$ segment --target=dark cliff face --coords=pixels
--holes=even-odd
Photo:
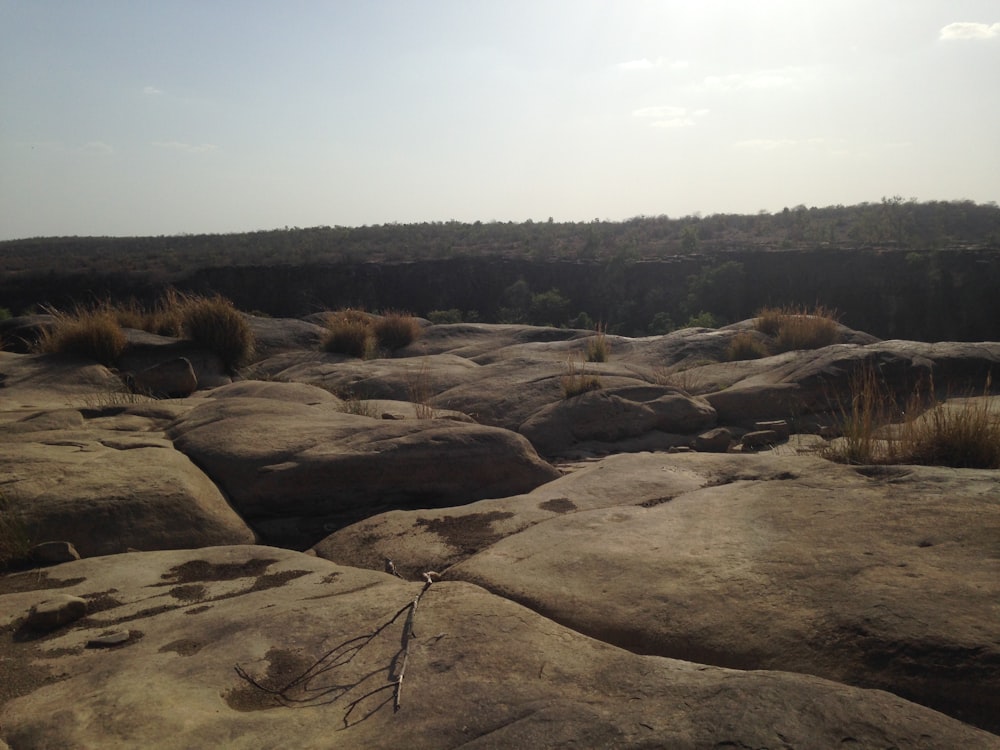
[[[526,259],[464,257],[403,263],[353,263],[219,267],[194,270],[173,282],[178,289],[229,296],[240,309],[278,316],[297,316],[350,305],[371,310],[398,309],[425,316],[429,311],[454,308],[477,311],[482,321],[495,322],[507,288],[522,278],[535,294],[557,288],[569,301],[569,316],[582,311],[625,335],[644,334],[656,313],[667,313],[677,325],[704,309],[724,323],[750,317],[763,305],[797,304],[811,307],[818,303],[837,310],[848,326],[882,337],[921,340],[1000,340],[1000,256],[996,252],[964,250],[922,254],[891,251],[833,250],[771,252],[753,251],[675,257],[658,261],[609,260],[537,262]],[[105,298],[153,301],[164,285],[145,276],[48,273],[43,276],[0,280],[0,305],[15,312],[40,302],[59,306]]]

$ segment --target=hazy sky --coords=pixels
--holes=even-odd
[[[1000,199],[1000,3],[995,0],[357,0],[350,2],[287,0],[0,0],[0,239],[45,235],[113,235],[224,232],[282,227],[450,220],[622,219],[638,215],[775,211],[785,206],[850,204],[893,196],[985,202]]]

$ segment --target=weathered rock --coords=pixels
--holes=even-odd
[[[25,618],[24,626],[32,630],[41,631],[50,631],[76,621],[85,616],[87,612],[87,601],[81,597],[65,594],[54,594],[32,607]]]
[[[184,357],[178,357],[151,366],[133,374],[131,378],[131,385],[136,392],[160,398],[175,398],[188,396],[198,388],[198,380],[190,361]]]
[[[677,434],[693,433],[711,426],[715,419],[714,410],[703,400],[691,397],[677,389],[664,386],[646,385],[602,389],[593,391],[546,406],[534,414],[519,429],[540,452],[546,455],[557,455],[567,451],[580,442],[612,443],[653,431]]]
[[[5,497],[22,520],[29,540],[66,540],[85,557],[122,552],[127,548],[156,549],[254,542],[254,534],[228,504],[215,485],[189,459],[156,434],[105,429],[84,429],[11,434],[0,431],[0,447],[4,453]],[[101,420],[108,428],[118,419],[130,420],[128,415]]]
[[[731,430],[723,427],[717,427],[702,433],[697,436],[694,442],[694,449],[701,452],[726,453],[734,440],[734,436]]]
[[[540,459],[526,439],[506,430],[444,420],[381,420],[345,413],[327,404],[309,405],[272,399],[235,398],[207,399],[178,420],[168,431],[176,446],[192,458],[224,490],[236,509],[269,541],[306,548],[337,527],[392,507],[437,507],[523,492],[559,476],[558,471]]]
[[[775,430],[767,429],[765,430],[758,430],[746,433],[741,437],[741,447],[746,450],[757,450],[772,447],[781,440],[778,433]]]
[[[0,713],[0,737],[13,747],[181,748],[340,747],[356,748],[559,747],[766,747],[778,741],[788,747],[863,747],[996,748],[996,737],[884,692],[847,687],[805,675],[776,672],[741,672],[634,654],[589,639],[472,585],[444,580],[425,588],[379,572],[361,571],[275,548],[241,546],[87,559],[61,569],[63,591],[83,597],[103,597],[103,609],[53,637],[13,642],[5,633],[4,656],[17,680],[5,686]],[[96,635],[127,626],[136,635],[114,649],[84,649]],[[0,595],[0,614],[38,594],[30,592]],[[421,594],[411,630],[405,635],[406,605]],[[29,579],[10,575],[0,581],[0,592]],[[392,674],[404,676],[394,712]],[[241,677],[234,667],[273,692],[265,692]]]
[[[779,440],[787,440],[790,436],[790,428],[787,420],[769,420],[765,421],[759,421],[754,424],[754,430],[757,431],[769,430],[774,432]]]
[[[788,457],[778,481],[746,481],[754,457],[739,456],[743,470],[714,478],[720,484],[689,492],[652,507],[616,507],[558,515],[502,538],[447,571],[450,578],[467,580],[518,601],[577,630],[638,651],[745,669],[778,669],[810,673],[851,684],[880,687],[997,731],[1000,706],[1000,620],[994,615],[1000,591],[995,529],[1000,527],[1000,481],[995,472],[914,467],[818,467],[815,459]],[[730,456],[688,454],[650,459],[657,468],[663,460],[704,471],[716,457],[731,468]],[[502,522],[517,529],[517,516]],[[477,512],[490,513],[490,503],[483,503]]]
[[[32,546],[28,552],[29,559],[37,563],[47,565],[74,561],[80,559],[79,553],[72,543],[64,541],[49,541]]]

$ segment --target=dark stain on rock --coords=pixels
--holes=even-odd
[[[228,563],[214,564],[205,560],[192,560],[181,564],[172,568],[160,577],[168,583],[156,584],[163,586],[178,583],[188,583],[236,580],[240,578],[256,577],[261,575],[276,559],[254,558],[241,563]]]
[[[175,598],[181,601],[189,602],[201,600],[205,597],[206,591],[205,586],[198,584],[185,584],[171,589],[168,593]]]
[[[892,466],[869,465],[855,467],[855,472],[862,476],[872,479],[889,481],[902,479],[910,475],[912,471],[904,468]]]
[[[539,509],[561,514],[577,510],[577,506],[572,501],[567,498],[554,498],[539,504]]]
[[[473,554],[503,538],[502,534],[497,533],[492,527],[492,522],[513,517],[513,512],[492,511],[484,513],[473,513],[461,516],[449,516],[433,519],[417,518],[416,526],[422,526],[439,535],[449,546],[468,554]]]
[[[48,572],[37,570],[32,570],[4,576],[0,576],[0,595],[58,588],[66,588],[75,586],[86,581],[85,577],[65,579],[50,578]]]
[[[196,653],[202,648],[204,644],[198,641],[191,639],[178,639],[162,646],[158,649],[158,653],[174,652],[182,656],[190,656]]]
[[[268,690],[280,690],[302,675],[316,662],[293,651],[271,648],[265,657],[269,663],[264,676],[253,675],[253,679],[262,687]],[[232,710],[246,712],[276,708],[282,705],[274,695],[242,680],[239,685],[225,692],[223,698]]]
[[[90,616],[102,611],[106,611],[123,605],[123,603],[112,595],[119,592],[113,588],[106,591],[83,594],[80,596],[87,601],[87,611]]]
[[[672,496],[663,496],[663,497],[647,499],[639,503],[639,506],[645,508],[651,508],[671,501],[675,498]]]
[[[312,571],[304,570],[288,570],[271,574],[267,574],[259,576],[249,590],[241,592],[238,595],[255,591],[265,590],[278,587],[290,581],[309,574]],[[226,595],[214,598],[219,599],[226,598]]]
[[[52,656],[49,652],[29,643],[18,642],[14,637],[15,625],[0,628],[0,662],[3,666],[3,679],[0,679],[0,706],[11,700],[31,693],[40,688],[67,678],[72,675],[65,669],[51,670],[39,660]]]
[[[204,605],[202,606],[194,607],[185,611],[184,614],[189,615],[199,614],[212,609],[212,607],[208,605]]]

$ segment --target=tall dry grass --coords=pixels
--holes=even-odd
[[[254,352],[254,338],[253,333],[244,315],[236,309],[231,301],[221,296],[217,295],[212,297],[186,296],[181,298],[179,311],[183,335],[198,345],[216,353],[228,369],[234,369],[246,363]]]
[[[46,307],[46,312],[53,316],[53,324],[43,330],[35,346],[36,350],[45,353],[60,353],[94,360],[108,367],[114,366],[127,346],[127,339],[118,321],[113,307],[106,303],[88,307],[77,307],[68,312]]]
[[[607,328],[606,324],[598,323],[595,329],[595,335],[587,339],[586,358],[588,362],[604,362],[608,361],[610,354],[610,346],[607,340]]]
[[[840,407],[841,437],[830,445],[824,453],[831,459],[851,464],[910,464],[989,469],[1000,469],[1000,410],[991,407],[991,378],[987,378],[981,396],[938,400],[932,380],[926,387],[918,385],[909,396],[905,407],[900,407],[897,397],[871,367],[866,367],[851,375],[849,394]]]
[[[836,311],[817,304],[813,309],[790,306],[761,308],[755,319],[755,329],[773,339],[768,350],[774,354],[790,351],[808,349],[817,349],[839,342],[838,318]]]

